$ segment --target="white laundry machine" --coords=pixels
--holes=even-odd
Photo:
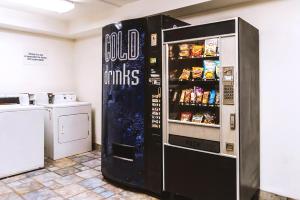
[[[92,143],[91,120],[91,104],[86,102],[76,102],[76,96],[72,94],[53,94],[53,104],[44,104],[43,106],[46,108],[47,112],[45,116],[45,148],[46,156],[54,160],[90,151],[92,150]]]
[[[43,107],[39,106],[28,105],[28,102],[24,105],[19,104],[19,97],[1,96],[0,99],[0,166],[0,178],[10,176],[44,167],[44,113],[45,111]]]

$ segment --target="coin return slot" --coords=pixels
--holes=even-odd
[[[234,144],[230,143],[226,143],[226,151],[233,152],[234,150]]]

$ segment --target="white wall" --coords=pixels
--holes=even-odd
[[[300,34],[300,0],[281,0],[277,1],[268,1],[261,3],[248,3],[237,6],[229,7],[184,17],[183,19],[194,24],[239,16],[260,29],[261,104],[261,189],[294,198],[300,199],[300,173],[299,169],[300,163],[300,132],[298,127],[300,108],[296,100],[300,98],[297,77],[300,72],[299,62],[297,58],[300,42],[298,38]],[[0,71],[0,93],[51,91],[73,91],[77,92],[79,99],[92,102],[94,111],[94,130],[96,134],[95,140],[99,145],[101,141],[101,36],[73,41],[19,32],[0,30],[0,50],[1,54]],[[25,66],[23,62],[24,50],[46,50],[48,57],[48,65]]]
[[[75,87],[73,75],[74,71],[72,67],[73,63],[73,50],[74,42],[70,40],[65,40],[56,38],[37,35],[21,32],[11,31],[0,29],[0,54],[1,52],[0,61],[0,93],[34,92],[49,91],[73,91]],[[26,50],[33,51],[37,51],[46,52],[48,59],[47,65],[24,65],[23,59],[24,53]]]
[[[92,103],[93,115],[93,124],[94,140],[97,144],[101,144],[101,73],[102,59],[101,61],[102,49],[102,38],[100,34],[98,36],[80,40],[76,41],[75,45],[74,54],[74,65],[76,73],[75,79],[76,81],[76,92],[80,101],[88,101]]]

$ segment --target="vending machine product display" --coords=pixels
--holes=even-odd
[[[171,28],[177,26],[187,25],[187,23],[162,15],[143,18],[128,20],[105,26],[102,31],[103,38],[102,61],[102,72],[103,76],[102,87],[102,170],[103,177],[128,186],[141,189],[160,194],[162,189],[162,109],[161,79],[162,77],[162,51],[161,30],[164,28]]]
[[[249,200],[256,196],[260,184],[259,173],[259,69],[259,36],[257,29],[240,18],[199,25],[169,29],[163,31],[163,52],[164,56],[163,87],[163,117],[164,175],[163,190],[174,196],[178,195],[192,199],[217,200],[221,199],[232,200]]]

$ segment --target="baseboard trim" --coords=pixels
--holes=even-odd
[[[94,150],[102,151],[101,150],[101,145],[96,143],[93,143],[92,148]]]
[[[261,190],[260,191],[260,199],[265,200],[294,200],[294,199],[282,196],[269,192]]]

